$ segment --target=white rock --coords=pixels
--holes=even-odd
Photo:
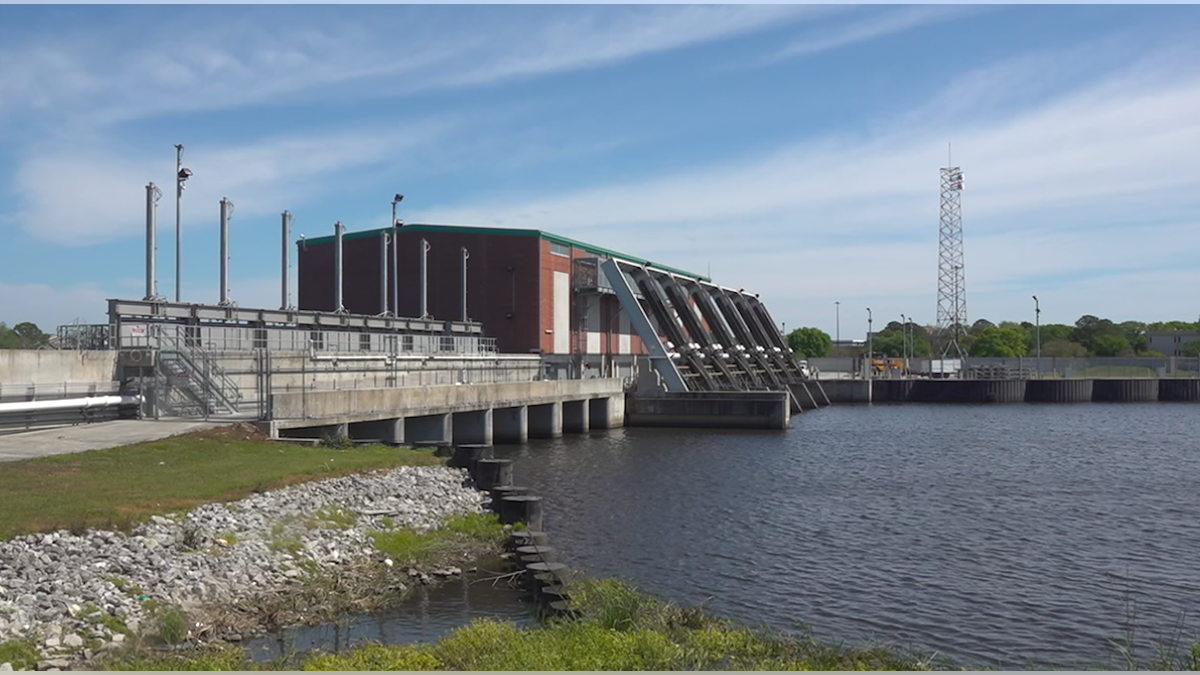
[[[79,648],[83,646],[84,642],[83,638],[75,634],[68,634],[62,638],[62,644],[67,647],[74,648]]]

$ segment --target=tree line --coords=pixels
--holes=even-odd
[[[1200,332],[1200,321],[1192,322],[1177,320],[1146,323],[1137,321],[1116,322],[1091,315],[1084,315],[1072,325],[1062,324],[1045,324],[1040,326],[1041,356],[1046,357],[1071,357],[1164,356],[1160,352],[1150,349],[1146,331],[1173,330]],[[979,319],[970,326],[960,343],[970,356],[989,357],[1021,357],[1037,355],[1038,328],[1032,323],[1005,321],[995,324],[985,319]],[[873,336],[872,345],[875,354],[891,357],[903,357],[907,340],[909,355],[927,357],[934,353],[934,328],[911,323],[905,326],[898,321],[893,321]],[[806,327],[794,330],[786,336],[787,343],[798,357],[809,358],[829,356],[835,354],[831,336],[816,328]],[[1188,356],[1200,356],[1200,340],[1191,340],[1184,345],[1183,353]],[[858,355],[867,351],[864,347],[838,350],[840,355]]]
[[[0,322],[0,349],[37,349],[49,345],[51,336],[42,332],[36,324],[31,322],[21,322],[10,328],[3,322]]]

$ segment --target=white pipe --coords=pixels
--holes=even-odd
[[[112,395],[110,396],[103,396],[42,401],[0,403],[0,414],[7,413],[18,413],[79,408],[85,409],[129,405],[140,405],[144,399],[139,395]]]

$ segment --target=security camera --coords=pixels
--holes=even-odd
[[[193,171],[185,167],[180,169],[178,176],[179,179],[185,181],[193,175]]]

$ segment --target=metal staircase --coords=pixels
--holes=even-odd
[[[207,417],[211,415],[236,414],[244,396],[236,384],[219,365],[211,354],[198,346],[188,344],[188,340],[181,341],[174,337],[160,333],[158,361],[156,380],[159,406],[168,414],[189,417]]]

